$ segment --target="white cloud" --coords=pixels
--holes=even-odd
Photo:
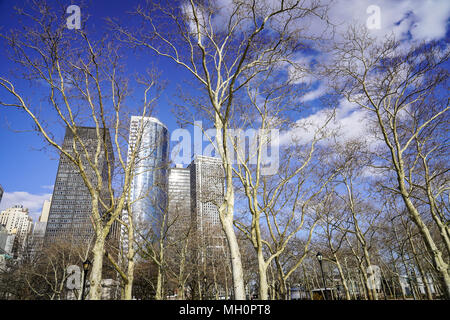
[[[331,17],[331,21],[340,24],[339,31],[344,31],[350,23],[355,22],[365,25],[367,20],[372,14],[365,12],[370,5],[377,5],[380,9],[381,29],[371,29],[371,33],[380,38],[392,32],[399,38],[405,38],[409,30],[413,41],[432,40],[440,39],[446,36],[447,22],[450,16],[450,1],[446,0],[342,0],[338,0],[333,3],[329,12]]]
[[[338,37],[347,30],[350,25],[355,24],[366,26],[367,21],[373,16],[373,12],[366,12],[370,5],[374,5],[380,7],[380,29],[373,28],[369,29],[371,34],[378,39],[382,39],[387,35],[392,33],[399,39],[406,39],[414,41],[428,41],[441,39],[445,37],[450,16],[450,1],[446,0],[322,0],[322,4],[328,3],[330,6],[328,12],[329,21],[334,25],[333,29],[337,32],[333,37]],[[292,29],[296,28],[303,27],[302,35],[306,37],[314,37],[323,36],[326,38],[331,38],[332,32],[332,27],[316,16],[310,15],[294,23],[289,24]]]
[[[329,4],[328,17],[335,27],[338,34],[346,31],[349,25],[355,23],[366,26],[367,21],[373,16],[373,12],[366,10],[371,6],[376,6],[380,8],[380,29],[370,29],[373,35],[382,40],[385,35],[393,33],[399,38],[406,38],[411,36],[413,41],[442,39],[446,34],[448,20],[450,16],[450,1],[446,0],[321,0],[318,4],[323,5]],[[320,36],[331,37],[332,27],[314,13],[297,20],[290,21],[289,27],[293,29],[302,28],[302,35],[307,38]],[[233,14],[236,4],[231,0],[215,0],[217,12],[212,16],[212,24],[215,29],[221,30],[227,26],[229,17]],[[256,11],[261,17],[266,15],[271,11],[279,9],[281,1],[277,0],[262,0],[256,2]],[[242,6],[241,10],[248,10],[248,19],[242,22],[238,29],[245,29],[252,26],[250,6]],[[181,9],[188,17],[192,17],[192,9],[187,1],[181,5]],[[282,14],[277,16],[270,22],[274,25],[285,22],[288,15]],[[304,0],[301,5],[303,9],[314,7],[317,2],[312,0]],[[206,27],[205,15],[198,9],[198,15],[202,24],[201,29]],[[197,28],[191,20],[190,24],[192,32],[197,33]],[[316,13],[321,13],[325,7],[316,8]]]
[[[46,189],[51,190],[53,191],[54,187],[54,185],[45,185],[41,186],[42,189]]]
[[[181,9],[184,15],[185,15],[189,22],[190,30],[194,37],[200,36],[200,38],[204,37],[207,33],[211,33],[207,26],[207,22],[208,16],[205,15],[201,7],[194,5],[194,8],[191,3],[186,2],[181,5]],[[196,18],[198,21],[198,25],[197,27]]]
[[[37,221],[42,209],[43,204],[45,200],[49,200],[52,195],[51,193],[41,194],[32,194],[27,192],[21,191],[17,191],[13,192],[5,192],[0,203],[0,211],[4,210],[11,207],[15,205],[23,205],[24,208],[28,208],[30,216],[32,217],[34,221]]]
[[[423,39],[427,40],[438,39],[444,37],[446,33],[446,28],[450,13],[450,2],[445,0],[439,1],[435,0],[433,1],[427,0],[429,1],[421,1],[419,5],[416,9],[415,13],[419,13],[418,14],[420,18],[418,23],[414,25],[411,31],[414,38]]]
[[[445,37],[448,19],[450,18],[450,1],[446,0],[322,0],[320,4],[330,3],[330,7],[328,11],[329,19],[336,27],[336,37],[345,32],[351,24],[355,23],[364,26],[374,13],[366,10],[371,6],[376,6],[380,8],[381,29],[370,29],[370,33],[378,39],[384,39],[386,35],[393,33],[400,39],[409,39],[413,41],[433,40]],[[302,35],[306,38],[319,36],[330,37],[332,28],[316,15],[311,14],[301,19],[293,20],[288,27],[295,29],[302,28]],[[221,30],[227,26],[227,21],[234,11],[236,4],[231,0],[215,0],[217,12],[212,17],[212,25],[214,29]],[[315,84],[316,79],[301,70],[295,70],[289,66],[288,71],[290,79],[294,79],[294,83],[300,84],[305,83]],[[199,31],[191,19],[189,22],[192,33],[204,35],[209,28],[206,20],[206,15],[201,8],[195,8],[201,25]],[[259,15],[265,15],[271,10],[279,9],[280,2],[276,0],[263,0],[257,2],[257,11]],[[318,59],[322,62],[328,58],[324,54],[319,57],[315,55],[304,56],[300,55],[294,59],[300,66],[311,67],[312,59]],[[318,88],[306,93],[302,100],[311,101],[318,98],[326,93],[326,89],[319,84]],[[186,16],[192,19],[193,12],[190,4],[186,1],[180,6]],[[285,20],[283,14],[270,23],[273,27]],[[307,0],[301,3],[304,9],[314,5],[315,1]],[[245,29],[253,25],[247,20],[243,22],[239,29]],[[240,10],[250,10],[248,6],[242,6]],[[252,12],[248,12],[249,18]]]
[[[302,102],[306,102],[315,100],[315,99],[319,98],[327,93],[328,89],[326,86],[321,83],[316,89],[310,91],[303,95],[300,99]]]
[[[323,60],[327,59],[327,56],[322,54],[308,55],[297,54],[293,61],[296,65],[296,67],[291,65],[287,67],[289,80],[293,84],[303,84],[313,89],[310,90],[303,95],[304,96],[299,97],[299,101],[304,102],[312,101],[326,94],[330,89],[322,82],[319,79],[314,73],[314,62],[318,60]]]
[[[361,109],[356,105],[347,101],[346,99],[342,99],[335,111],[334,117],[327,125],[324,130],[326,138],[320,143],[332,143],[336,140],[341,142],[356,139],[364,139],[368,144],[372,145],[376,143],[369,130],[371,126],[369,115],[366,111]],[[324,126],[331,116],[333,110],[329,109],[322,109],[307,117],[297,120],[295,128],[280,134],[280,144],[294,144],[292,143],[305,144],[310,143],[314,138],[315,133]]]

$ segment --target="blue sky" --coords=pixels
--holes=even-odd
[[[29,132],[32,122],[18,110],[0,107],[0,183],[6,192],[0,205],[0,210],[15,204],[22,204],[29,208],[34,218],[38,215],[44,200],[50,197],[57,170],[58,162],[57,154],[51,150],[41,150],[45,146],[42,139],[33,132]],[[379,0],[338,0],[329,12],[336,23],[356,21],[364,23],[369,16],[366,10],[371,5],[377,5],[381,10],[381,29],[373,31],[380,37],[387,32],[394,32],[397,36],[412,40],[448,39],[448,23],[450,15],[450,0]],[[155,114],[172,131],[178,127],[171,111],[170,101],[176,95],[177,85],[182,85],[184,80],[189,78],[187,72],[166,59],[153,56],[147,51],[145,55],[130,55],[127,64],[130,72],[140,71],[151,63],[158,67],[162,79],[167,81],[168,85],[161,98]],[[101,33],[105,25],[103,18],[109,17],[127,18],[126,12],[134,7],[139,1],[97,0],[88,2],[89,8],[81,6],[81,14],[90,14],[90,27]],[[343,102],[338,116],[343,125],[351,127],[350,135],[362,134],[364,124],[359,113]],[[2,33],[18,24],[13,12],[13,5],[21,5],[25,1],[14,1],[0,0],[0,24]],[[311,91],[304,97],[304,101],[313,101],[326,93],[326,89],[316,83]],[[24,90],[31,101],[36,98],[39,92],[39,85],[30,88],[28,83],[18,81],[17,85]],[[0,75],[7,75],[11,67],[5,56],[5,51],[0,49]],[[320,110],[309,116],[306,120],[320,119],[321,115]],[[317,24],[311,23],[312,30],[321,29]],[[61,1],[65,4],[78,4],[77,1]],[[134,103],[139,104],[141,97],[135,96]],[[226,5],[229,0],[216,0]],[[0,99],[5,93],[0,90]],[[61,140],[63,133],[59,132]]]
[[[50,197],[57,171],[58,163],[58,155],[51,149],[45,146],[41,137],[37,136],[35,132],[30,132],[32,123],[24,113],[14,109],[1,107],[0,114],[0,182],[6,192],[0,205],[0,210],[15,204],[22,204],[29,209],[35,219],[39,214],[44,200]],[[155,115],[172,131],[178,127],[171,111],[170,99],[174,94],[179,79],[187,76],[184,70],[165,60],[157,57],[151,57],[152,61],[162,73],[161,78],[167,81],[167,86],[160,99]],[[90,16],[89,20],[92,28],[100,31],[105,25],[103,18],[110,17],[123,17],[125,12],[129,10],[139,2],[137,1],[89,1],[89,9],[80,8],[82,16],[87,10]],[[0,25],[3,32],[16,26],[16,20],[13,9],[13,5],[20,6],[24,1],[0,1]],[[131,56],[126,63],[132,72],[148,67],[148,52],[145,57],[139,56]],[[30,89],[29,82],[18,82],[32,100],[36,99],[39,86],[34,84]],[[4,50],[0,50],[0,74],[5,75],[10,71],[11,67],[6,59]],[[141,95],[134,98],[136,104],[141,101]],[[75,1],[63,1],[69,5],[78,3]],[[59,134],[60,139],[64,138],[62,130]],[[5,94],[2,90],[0,97]]]

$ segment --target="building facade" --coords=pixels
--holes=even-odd
[[[4,225],[0,224],[0,254],[5,254],[12,255],[13,253],[13,247],[15,240],[16,234],[9,233]]]
[[[41,214],[37,222],[34,223],[32,232],[29,244],[30,244],[29,253],[30,257],[35,257],[38,252],[42,250],[43,246],[44,240],[47,224],[51,203],[51,199],[49,200],[45,200],[42,209]]]
[[[87,187],[84,182],[79,170],[64,154],[61,154],[52,197],[45,234],[44,245],[50,244],[56,241],[63,241],[78,245],[92,240],[94,233],[91,221],[92,209],[92,205],[91,196]],[[74,137],[72,131],[67,127],[63,144],[63,149],[70,154],[74,154],[73,148],[74,140],[76,149],[78,153],[83,154],[85,149],[91,161],[94,157],[99,139],[97,135],[95,127],[77,127],[77,135],[84,145],[84,148]],[[102,143],[102,150],[98,160],[98,169],[102,172],[103,186],[101,193],[104,202],[110,201],[107,196],[108,180],[108,161],[113,164],[114,156],[109,131],[108,129],[104,129],[105,133],[108,156],[107,160],[105,148]],[[85,155],[83,155],[82,161],[87,175],[95,185],[96,178],[94,170],[91,168]],[[119,234],[117,223],[112,228],[111,233],[112,239],[118,239]],[[46,219],[44,214],[41,222]]]
[[[6,229],[6,227],[0,224],[0,273],[4,272],[8,270],[8,265],[7,261],[13,259],[13,248],[15,241],[15,234],[10,234]]]
[[[50,210],[51,202],[51,197],[49,200],[45,200],[41,211],[41,214],[38,221],[41,222],[45,222],[45,224],[48,220]]]
[[[218,208],[224,202],[224,193],[225,189],[224,182],[224,172],[222,162],[219,158],[196,155],[191,163],[188,167],[190,171],[191,197],[191,219],[194,230],[200,238],[203,243],[203,247],[207,247],[207,254],[224,254],[226,246],[226,237],[222,230],[220,221]]]
[[[155,117],[149,117],[131,116],[130,127],[128,157],[127,161],[130,163],[133,151],[136,154],[134,166],[134,176],[131,185],[130,199],[127,200],[132,204],[134,226],[138,228],[145,228],[150,225],[157,234],[161,223],[161,217],[165,216],[167,210],[168,202],[167,190],[168,178],[169,148],[169,133],[167,127]],[[128,219],[125,212],[124,220]],[[139,136],[141,136],[141,140],[139,145]]]
[[[189,168],[183,168],[182,165],[177,165],[174,168],[170,168],[169,172],[168,187],[168,212],[169,214],[168,219],[171,226],[170,230],[170,234],[175,236],[184,236],[188,232],[191,225],[191,199],[190,170]]]
[[[28,209],[23,207],[22,205],[16,205],[16,206],[9,208],[5,210],[0,213],[0,224],[4,226],[8,234],[15,234],[14,246],[11,250],[15,257],[19,256],[22,252],[32,228],[33,223],[31,218],[28,213]]]

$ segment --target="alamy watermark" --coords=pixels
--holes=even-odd
[[[67,279],[66,284],[67,289],[72,290],[80,290],[82,287],[82,273],[80,267],[76,265],[69,265],[66,270],[68,275]]]
[[[66,25],[68,29],[81,29],[81,8],[77,5],[71,5],[66,8],[66,13],[71,15],[66,19]],[[381,29],[381,8],[376,5],[371,5],[366,8],[366,13],[370,15],[366,21],[366,25],[368,29]]]
[[[371,265],[367,267],[366,271],[368,275],[367,282],[367,286],[369,290],[380,290],[381,288],[381,270],[379,266],[375,265]]]
[[[79,6],[75,5],[71,5],[67,7],[66,12],[66,13],[71,15],[66,19],[66,25],[68,29],[81,29],[81,10]]]
[[[366,27],[369,29],[381,29],[381,9],[379,6],[375,5],[371,5],[367,7],[366,12],[366,13],[370,15],[367,19],[366,22]]]
[[[232,164],[236,164],[257,165],[259,160],[262,175],[273,175],[278,171],[279,165],[279,144],[280,142],[278,129],[268,129],[264,130],[260,129],[229,129],[227,136],[229,158]],[[194,135],[193,139],[189,130],[181,128],[174,130],[171,135],[171,141],[177,143],[172,149],[170,157],[172,162],[187,165],[191,162],[192,154],[213,157],[219,156],[217,145],[222,138],[217,136],[217,132],[215,128],[207,129],[203,129],[201,120],[194,123]],[[204,148],[204,142],[206,142],[206,146]]]

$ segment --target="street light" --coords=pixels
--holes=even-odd
[[[83,283],[81,296],[81,300],[85,300],[85,290],[87,274],[88,274],[91,264],[90,260],[89,259],[85,259],[87,260],[83,262]]]
[[[323,257],[321,253],[319,251],[316,255],[317,258],[320,263],[322,262]]]
[[[319,251],[316,255],[317,258],[319,262],[321,270],[322,277],[324,289],[326,290],[325,278],[324,275],[322,263],[323,256],[322,255]],[[325,300],[328,300],[326,299],[326,295],[324,292],[324,296],[323,294]]]

